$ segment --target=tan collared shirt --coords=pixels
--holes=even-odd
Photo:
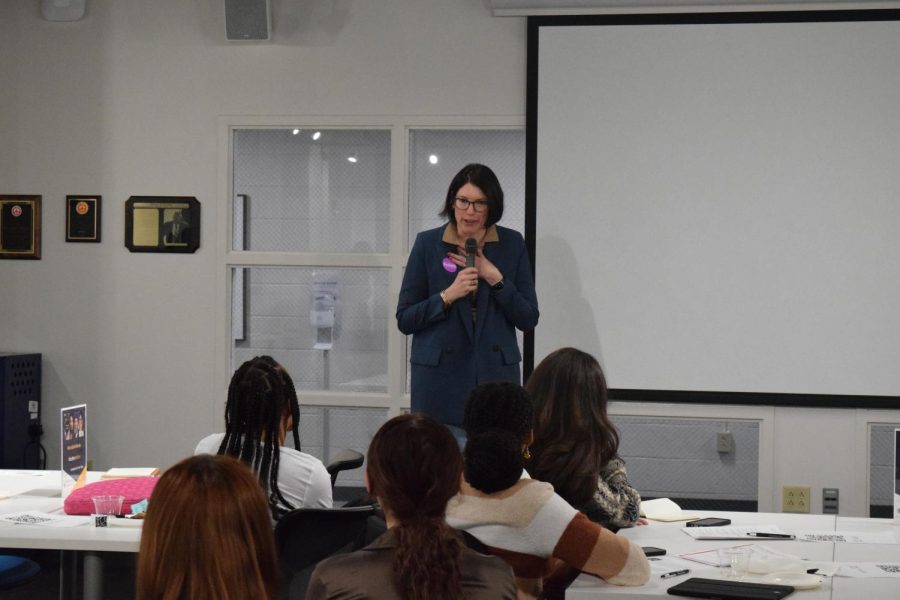
[[[460,239],[456,225],[451,222],[446,225],[442,238],[442,241],[456,246],[462,248],[465,246],[465,241]],[[482,244],[500,241],[496,226],[493,225],[488,228],[482,241]]]

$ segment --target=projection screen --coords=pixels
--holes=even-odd
[[[532,340],[534,365],[555,348],[574,345],[595,355],[604,367],[610,387],[625,399],[629,390],[663,399],[685,392],[776,395],[757,401],[788,404],[801,395],[805,404],[900,407],[900,20],[900,11],[876,11],[531,17],[529,23],[527,238],[533,249],[541,320]]]

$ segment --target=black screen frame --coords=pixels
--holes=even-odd
[[[547,27],[593,26],[783,23],[878,21],[900,21],[900,9],[772,11],[622,14],[596,15],[532,16],[527,18],[526,127],[525,241],[533,273],[536,279],[536,235],[538,144],[538,73],[540,29]],[[619,401],[694,404],[715,404],[863,409],[900,409],[900,396],[799,394],[793,393],[771,393],[609,388],[609,400]],[[534,367],[535,340],[533,332],[526,332],[523,341],[523,374],[526,381]]]

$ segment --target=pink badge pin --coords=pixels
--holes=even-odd
[[[450,273],[455,273],[457,270],[457,266],[450,258],[446,257],[442,259],[442,265],[445,270]]]

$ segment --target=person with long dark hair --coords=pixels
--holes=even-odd
[[[380,502],[389,530],[361,551],[329,558],[318,565],[312,574],[306,600],[351,599],[392,600],[450,600],[464,598],[471,600],[512,600],[517,597],[511,569],[500,559],[479,554],[467,547],[459,534],[447,525],[444,518],[447,501],[458,492],[462,469],[462,460],[456,440],[446,427],[423,415],[401,415],[386,422],[374,436],[369,447],[365,477],[368,491]]]
[[[614,530],[639,524],[640,494],[627,481],[624,461],[618,456],[619,434],[607,415],[608,394],[606,382],[601,366],[593,356],[580,350],[568,347],[559,349],[545,357],[532,373],[525,386],[532,401],[535,413],[534,440],[531,446],[532,457],[527,466],[530,476],[551,483],[558,494],[592,520]]]
[[[532,425],[533,411],[527,393],[521,386],[509,383],[487,383],[474,388],[466,404],[464,425],[468,440],[465,450],[465,477],[458,495],[447,504],[447,520],[450,525],[468,532],[486,546],[490,552],[504,558],[514,569],[520,598],[539,598],[543,591],[543,580],[563,566],[595,575],[614,585],[641,585],[649,579],[650,567],[646,557],[639,546],[591,521],[554,492],[552,485],[525,476],[524,469],[533,439]]]
[[[332,508],[332,493],[330,477],[321,461],[313,456],[300,451],[299,428],[299,405],[292,379],[285,369],[270,356],[257,356],[241,365],[233,375],[229,386],[225,414],[225,432],[208,436],[197,445],[195,453],[226,454],[241,460],[252,468],[268,496],[270,508],[275,519],[293,508]],[[287,431],[291,432],[294,448],[284,446]]]
[[[480,382],[495,381],[521,382],[521,355],[515,330],[530,331],[538,324],[539,312],[531,268],[524,240],[519,232],[497,225],[503,213],[504,195],[496,174],[484,164],[469,164],[462,168],[451,181],[439,215],[448,221],[445,225],[418,233],[410,253],[400,291],[396,315],[399,331],[413,336],[410,354],[412,411],[426,414],[451,427],[461,427],[465,400],[470,390]]]
[[[178,600],[187,599],[224,600],[276,600],[278,568],[273,532],[266,498],[253,473],[242,463],[230,457],[202,454],[185,459],[169,469],[161,476],[151,496],[142,529],[137,571],[136,600]]]

